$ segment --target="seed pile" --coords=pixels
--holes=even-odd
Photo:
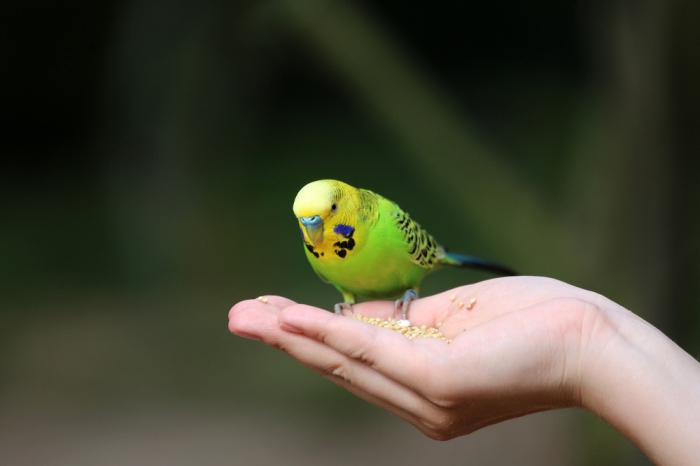
[[[359,314],[355,314],[356,319],[375,326],[392,330],[397,332],[412,340],[416,338],[432,338],[442,340],[450,343],[451,340],[446,337],[438,328],[424,325],[419,326],[405,325],[403,321],[392,319],[387,320],[377,317],[370,317]]]

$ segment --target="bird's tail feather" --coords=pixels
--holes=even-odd
[[[475,257],[451,252],[446,252],[441,262],[445,264],[459,267],[490,271],[497,274],[507,276],[518,275],[515,271],[505,266]]]

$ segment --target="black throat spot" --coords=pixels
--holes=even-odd
[[[319,258],[319,253],[315,251],[315,250],[314,246],[310,244],[305,242],[305,246],[309,252],[315,256],[317,258]]]

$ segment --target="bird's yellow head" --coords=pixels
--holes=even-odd
[[[351,216],[356,196],[357,189],[345,183],[335,180],[317,180],[306,185],[298,192],[293,205],[293,211],[298,220],[306,241],[314,246],[320,245],[324,239],[324,232],[330,228],[330,230],[346,227],[352,228],[346,224]]]

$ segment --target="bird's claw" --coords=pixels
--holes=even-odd
[[[397,315],[399,308],[401,311],[401,323],[411,323],[408,319],[408,313],[410,306],[411,302],[418,298],[418,294],[414,289],[409,289],[404,292],[402,297],[394,302],[394,310]]]
[[[344,302],[340,303],[336,303],[334,306],[334,313],[337,315],[345,315],[344,311],[347,310],[351,312],[352,312],[352,303],[349,303]]]

